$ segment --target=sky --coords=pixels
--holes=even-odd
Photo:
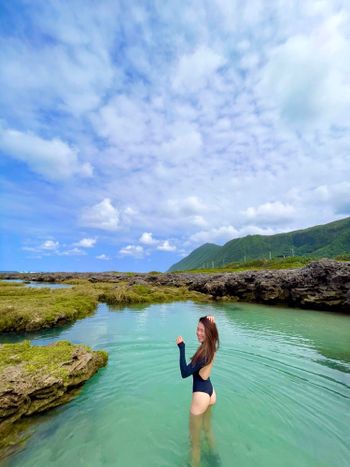
[[[330,222],[350,215],[350,5],[348,0],[256,0],[164,1],[12,0],[0,4],[0,111],[1,259],[0,270],[43,271],[164,271],[205,242],[220,244],[250,234],[271,235]]]

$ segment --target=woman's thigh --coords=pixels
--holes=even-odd
[[[214,405],[216,402],[216,394],[214,389],[213,388],[213,392],[211,396],[210,395],[210,400],[209,405]]]
[[[209,405],[210,401],[210,397],[209,394],[202,392],[193,392],[192,397],[191,407],[190,410],[191,414],[195,415],[199,415],[204,413],[207,409]]]

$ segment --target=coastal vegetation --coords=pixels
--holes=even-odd
[[[235,262],[229,263],[223,267],[205,268],[201,268],[188,270],[178,271],[176,272],[183,273],[214,273],[237,272],[255,270],[266,270],[285,269],[300,268],[310,263],[314,259],[305,257],[287,257],[289,258],[262,259],[253,260],[245,262]]]
[[[91,282],[85,279],[73,279],[68,282],[74,286],[66,289],[34,288],[26,287],[23,283],[7,282],[0,282],[0,332],[25,332],[62,325],[87,316],[95,311],[98,301],[113,305],[148,303],[155,303],[190,300],[201,301],[209,300],[205,295],[194,291],[190,291],[185,287],[171,287],[136,284],[130,285],[125,281],[117,283]]]
[[[110,289],[99,296],[99,300],[110,305],[135,304],[146,303],[162,303],[166,302],[191,300],[196,301],[208,301],[208,297],[200,292],[190,291],[185,287],[177,287],[134,285],[130,286],[126,285],[122,285]]]
[[[88,315],[94,311],[98,301],[96,295],[87,291],[86,292],[80,287],[73,287],[69,289],[31,288],[20,283],[0,282],[0,332],[9,332],[13,331],[17,332],[32,331],[43,328],[47,328],[71,322]]]
[[[235,272],[261,270],[269,270],[288,269],[301,268],[312,262],[317,260],[317,258],[297,256],[292,257],[267,259],[260,259],[243,262],[233,262],[221,267],[205,268],[201,268],[188,270],[176,271],[178,273],[216,273]],[[334,258],[337,261],[350,261],[350,254],[342,254],[344,255],[339,255]]]

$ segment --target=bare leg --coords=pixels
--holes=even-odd
[[[194,415],[190,412],[189,426],[190,430],[191,450],[191,467],[198,467],[200,463],[201,452],[200,445],[200,438],[202,426],[203,416],[202,414],[198,415]]]
[[[190,431],[191,447],[192,467],[195,467],[199,465],[201,456],[200,439],[201,431],[203,427],[203,415],[207,409],[209,405],[210,401],[210,397],[207,393],[201,392],[194,392],[192,395],[192,399],[190,411]]]
[[[216,402],[216,394],[214,389],[212,396],[210,398],[210,402],[209,406],[207,410],[203,415],[203,428],[205,435],[208,447],[208,459],[210,459],[210,465],[215,466],[221,466],[221,462],[219,454],[216,449],[216,445],[214,433],[212,427],[212,407]]]
[[[207,410],[203,415],[203,427],[204,431],[208,444],[210,450],[213,450],[215,447],[215,440],[211,424],[212,417],[212,413],[211,406],[209,406]]]

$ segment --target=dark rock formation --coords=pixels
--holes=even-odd
[[[284,304],[289,306],[343,312],[350,312],[350,262],[341,263],[330,260],[313,262],[301,269],[266,271],[254,271],[226,274],[219,276],[212,276],[206,280],[202,277],[188,285],[189,289],[211,294],[215,298],[226,296],[232,297],[238,300],[272,304]]]
[[[60,281],[79,278],[89,280],[93,282],[113,282],[126,281],[130,284],[148,284],[163,286],[185,286],[190,289],[210,295],[215,299],[226,298],[237,300],[270,304],[283,304],[288,306],[341,312],[350,312],[350,262],[341,262],[333,260],[324,259],[315,261],[300,269],[270,270],[253,270],[236,273],[215,273],[211,274],[171,273],[158,274],[96,273],[14,274],[0,275],[0,278],[20,278],[30,280],[51,280]]]

